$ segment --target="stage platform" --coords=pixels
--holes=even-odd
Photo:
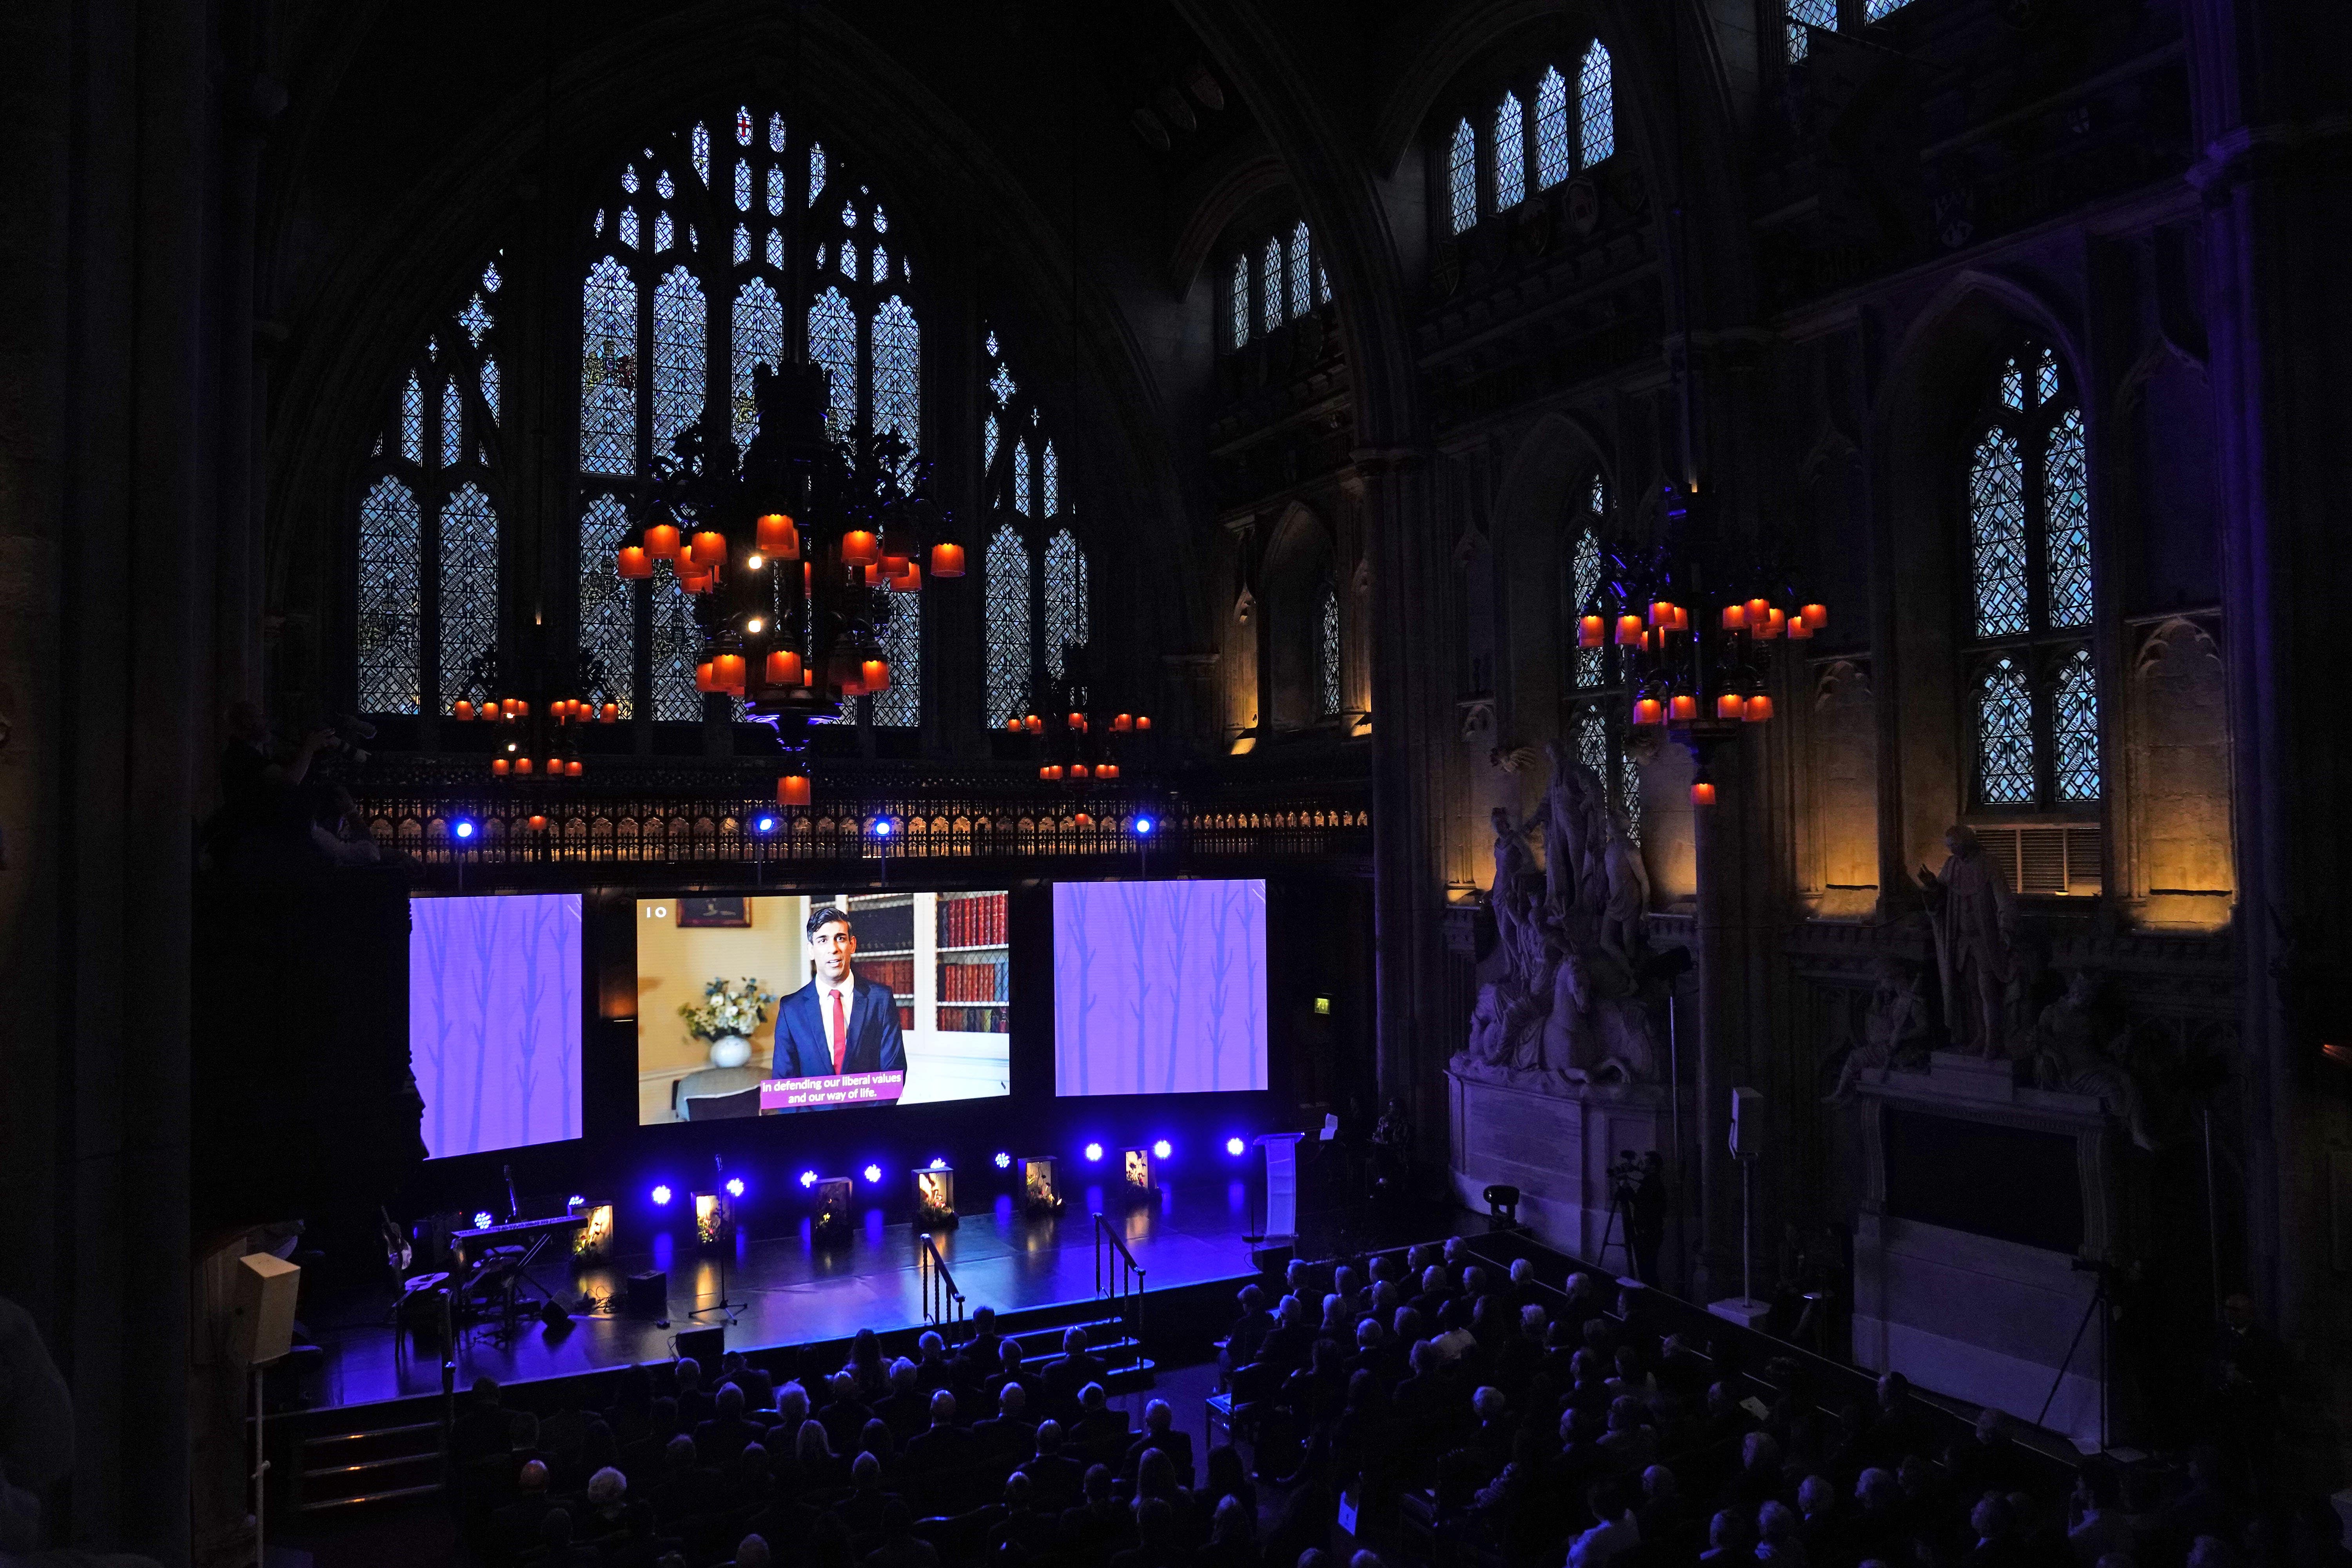
[[[621,1232],[625,1253],[603,1265],[574,1267],[551,1246],[534,1276],[556,1301],[574,1308],[583,1296],[614,1300],[611,1311],[575,1312],[567,1325],[551,1328],[531,1318],[504,1344],[484,1325],[460,1330],[457,1383],[461,1389],[484,1374],[511,1384],[558,1379],[673,1356],[677,1333],[724,1321],[714,1310],[721,1300],[720,1258],[692,1246],[690,1220],[682,1214],[665,1232]],[[867,1327],[887,1334],[924,1325],[920,1237],[908,1224],[886,1225],[877,1207],[843,1246],[813,1248],[805,1233],[739,1238],[726,1258],[725,1298],[738,1303],[725,1343],[744,1352],[845,1339]],[[962,1215],[958,1229],[933,1234],[948,1269],[970,1307],[992,1306],[1002,1316],[1079,1307],[1097,1300],[1095,1209],[1101,1207],[1098,1189],[1090,1188],[1056,1216],[1018,1216],[1007,1196],[990,1212]],[[1253,1273],[1248,1193],[1239,1182],[1166,1187],[1154,1205],[1109,1212],[1154,1295],[1230,1281],[1235,1290]],[[302,1386],[314,1412],[380,1405],[440,1393],[440,1355],[394,1336],[388,1286],[373,1297],[304,1306],[306,1322],[324,1358]],[[668,1273],[669,1309],[665,1320],[627,1316],[619,1307],[628,1277],[651,1268]]]

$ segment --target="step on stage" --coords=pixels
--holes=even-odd
[[[507,1384],[562,1378],[673,1356],[677,1333],[723,1324],[719,1252],[693,1246],[691,1213],[682,1213],[660,1234],[624,1223],[615,1257],[604,1265],[573,1266],[563,1237],[544,1250],[533,1279],[558,1304],[576,1308],[583,1295],[612,1303],[551,1328],[530,1313],[536,1292],[511,1336],[491,1322],[459,1327],[456,1380],[460,1390],[485,1374]],[[813,1248],[804,1224],[793,1235],[738,1239],[725,1253],[724,1299],[736,1303],[725,1344],[745,1352],[918,1328],[925,1322],[921,1238],[908,1224],[886,1225],[876,1207],[844,1244]],[[992,1306],[1003,1316],[1090,1303],[1098,1299],[1097,1226],[1092,1211],[1105,1206],[1090,1186],[1056,1216],[1023,1217],[1005,1196],[992,1212],[962,1215],[958,1229],[932,1234],[940,1256],[969,1307]],[[1106,1212],[1144,1274],[1150,1294],[1230,1280],[1235,1289],[1255,1272],[1246,1235],[1253,1217],[1242,1182],[1162,1188],[1157,1204]],[[375,1300],[304,1306],[323,1360],[315,1377],[303,1380],[314,1410],[341,1409],[439,1394],[442,1359],[436,1346],[394,1334],[387,1292]],[[667,1323],[625,1312],[627,1279],[653,1268],[668,1274]]]

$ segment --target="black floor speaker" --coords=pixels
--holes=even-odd
[[[722,1325],[680,1331],[676,1338],[676,1351],[679,1359],[694,1359],[702,1369],[706,1377],[715,1377],[724,1352],[724,1329]]]
[[[658,1319],[667,1316],[667,1277],[666,1271],[654,1271],[630,1276],[626,1289],[626,1308],[631,1316]]]

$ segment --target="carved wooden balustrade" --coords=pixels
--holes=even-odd
[[[479,757],[380,756],[350,785],[369,833],[424,868],[425,879],[575,879],[583,869],[628,881],[687,872],[830,868],[864,878],[907,860],[943,872],[958,862],[1100,861],[1113,857],[1171,871],[1185,861],[1339,860],[1370,855],[1370,814],[1362,784],[1348,780],[1225,788],[1212,775],[1097,786],[1083,793],[1040,784],[1029,766],[824,762],[816,771],[811,805],[777,805],[773,762],[593,758],[588,777],[560,780],[485,778]]]

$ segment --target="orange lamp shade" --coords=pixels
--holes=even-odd
[[[1009,718],[1006,721],[1006,729],[1008,732],[1017,733],[1022,731],[1024,727],[1022,721],[1018,716]]]
[[[1678,723],[1689,722],[1697,717],[1697,704],[1695,696],[1685,693],[1674,695],[1669,701],[1669,715],[1672,721]]]
[[[1063,775],[1063,770],[1059,764],[1047,764],[1041,766],[1039,775],[1041,780],[1046,782],[1059,782]]]
[[[1724,630],[1743,630],[1748,623],[1744,605],[1734,604],[1726,606],[1722,612],[1720,622]]]
[[[1749,628],[1753,629],[1769,620],[1771,606],[1766,598],[1755,597],[1747,602],[1745,606],[1747,621]]]
[[[1080,811],[1075,815],[1073,820],[1076,826],[1082,827],[1089,827],[1094,825],[1091,816],[1084,811]]]
[[[453,703],[452,716],[455,721],[461,722],[471,722],[474,717],[474,707],[470,701],[461,699]]]
[[[693,534],[688,558],[697,565],[712,566],[723,563],[727,558],[727,541],[721,532],[705,530]]]
[[[618,578],[630,581],[648,579],[652,574],[651,558],[646,549],[640,546],[625,546],[618,552],[616,567]]]
[[[617,702],[606,702],[602,708],[601,721],[606,723],[617,722],[620,717]]]
[[[1751,629],[1761,638],[1774,638],[1780,637],[1786,624],[1785,613],[1777,607],[1770,607],[1765,621],[1760,626],[1756,626],[1751,616]]]
[[[1773,716],[1773,703],[1769,696],[1760,694],[1748,699],[1745,705],[1744,720],[1749,722],[1762,722],[1769,721]]]
[[[516,700],[511,702],[509,710],[513,717],[520,719],[530,717],[530,706],[527,700]]]
[[[1138,715],[1136,721],[1136,729],[1139,731],[1149,731],[1151,728],[1151,719],[1147,715]]]
[[[1663,722],[1664,715],[1664,706],[1657,699],[1643,698],[1633,703],[1633,722],[1637,725],[1655,725]]]
[[[698,664],[696,671],[696,689],[699,692],[709,693],[715,690],[713,661],[703,661]]]
[[[1068,775],[1073,781],[1087,779],[1089,775],[1089,770],[1087,764],[1074,763],[1069,766]]]
[[[1814,627],[1800,614],[1788,617],[1785,626],[1785,634],[1790,640],[1810,640],[1814,635]]]
[[[1133,728],[1133,719],[1130,714],[1123,712],[1114,716],[1111,728],[1114,732],[1130,732]]]
[[[709,591],[711,577],[707,570],[686,569],[678,572],[677,575],[681,589],[690,595],[699,595]]]
[[[1024,729],[1030,733],[1042,733],[1043,722],[1040,717],[1034,714],[1026,715],[1023,721]]]
[[[1739,693],[1727,692],[1718,697],[1717,704],[1717,718],[1726,720],[1737,720],[1744,717],[1745,700]]]
[[[879,545],[877,536],[872,531],[862,530],[851,530],[843,534],[840,546],[840,558],[845,563],[862,564],[875,563],[879,560]]]
[[[1603,646],[1606,637],[1606,628],[1603,617],[1598,615],[1586,615],[1579,620],[1579,647],[1586,648],[1596,648]]]
[[[802,661],[800,654],[793,650],[779,649],[771,652],[767,657],[765,667],[765,680],[772,685],[793,686],[801,683]]]
[[[755,527],[756,547],[762,552],[786,559],[793,559],[797,557],[797,531],[791,517],[782,513],[769,513],[758,517]]]
[[[808,775],[796,773],[781,776],[777,784],[776,797],[779,804],[784,805],[804,805],[809,804],[811,796],[811,783]]]
[[[930,568],[932,576],[939,579],[958,578],[965,574],[964,550],[959,543],[943,542],[933,546],[930,557]]]
[[[1675,607],[1671,602],[1663,600],[1651,603],[1649,610],[1650,625],[1659,627],[1670,627],[1675,624]]]
[[[547,819],[543,815],[534,814],[528,818],[528,826],[533,832],[543,831],[547,825]]]
[[[878,562],[868,562],[862,566],[864,585],[869,588],[883,586],[884,580],[882,569]]]
[[[546,774],[551,777],[564,777],[564,763],[561,758],[548,758],[545,764]]]
[[[1691,784],[1691,799],[1694,806],[1714,806],[1717,803],[1717,787],[1712,781],[1701,780]]]
[[[1675,608],[1675,630],[1687,632],[1690,628],[1689,613],[1687,607],[1677,605]]]
[[[1616,633],[1616,642],[1622,646],[1642,646],[1643,639],[1644,628],[1642,617],[1638,615],[1627,614],[1619,617]]]
[[[1118,764],[1110,763],[1104,763],[1097,765],[1095,769],[1095,775],[1097,780],[1116,780],[1120,775]]]
[[[645,531],[643,548],[649,557],[663,559],[675,559],[679,553],[680,534],[677,527],[667,524],[658,524],[648,527]]]
[[[879,692],[887,689],[890,683],[890,669],[887,659],[870,658],[862,661],[861,675],[865,689],[868,692]]]
[[[1082,731],[1086,728],[1087,720],[1083,712],[1073,710],[1067,716],[1067,723],[1071,729]]]
[[[910,559],[906,563],[903,570],[889,579],[889,586],[894,592],[911,593],[919,591],[922,584],[921,567]]]
[[[494,776],[506,776],[509,771],[509,764],[507,759],[501,757],[493,760],[491,766],[491,771]]]
[[[1809,603],[1801,607],[1800,615],[1809,629],[1816,631],[1826,626],[1829,613],[1826,605],[1819,603]]]
[[[740,654],[723,653],[717,656],[712,662],[712,679],[714,686],[724,691],[740,694],[744,690],[746,674],[746,661]]]
[[[567,777],[577,777],[582,776],[583,770],[583,763],[577,760],[571,760],[564,764],[564,773]]]
[[[886,545],[878,563],[886,579],[893,579],[902,574],[912,563],[908,553]]]
[[[516,774],[528,776],[533,773],[535,765],[531,758],[526,757],[517,757],[513,763],[513,771]]]

